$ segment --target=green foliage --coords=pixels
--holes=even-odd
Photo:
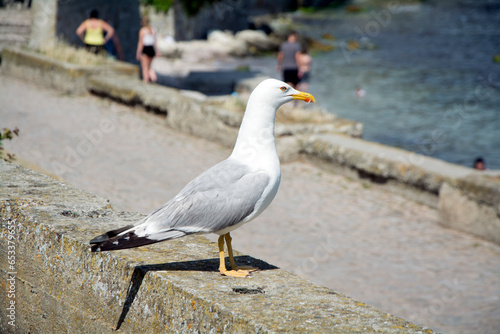
[[[3,147],[2,140],[12,140],[14,136],[18,136],[19,131],[18,127],[13,130],[12,130],[8,128],[3,128],[3,129],[0,133],[0,158],[6,161],[11,161],[15,159],[14,155],[12,154],[7,153],[5,158],[3,155]]]
[[[184,10],[188,16],[195,16],[203,6],[207,3],[210,4],[210,5],[219,0],[179,0],[181,3]]]
[[[299,10],[305,13],[313,13],[321,9],[329,8],[330,9],[336,9],[342,7],[351,0],[302,0],[301,2],[301,6]]]
[[[311,7],[300,7],[299,10],[304,13],[310,14],[315,12],[318,10],[314,7],[310,6]]]
[[[163,12],[168,12],[174,1],[175,0],[140,0],[141,4],[154,7],[156,11]]]
[[[220,0],[178,0],[181,4],[183,9],[188,16],[195,16],[199,11],[205,4],[212,4]],[[167,12],[169,10],[175,0],[140,0],[141,4],[154,7],[156,11]]]

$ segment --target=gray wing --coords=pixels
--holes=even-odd
[[[204,172],[184,187],[179,194],[160,208],[149,215],[134,228],[134,233],[139,237],[143,237],[157,241],[174,238],[194,233],[210,233],[218,231],[238,223],[254,211],[255,206],[269,182],[269,176],[263,172],[251,172],[247,166],[230,160],[225,160]]]

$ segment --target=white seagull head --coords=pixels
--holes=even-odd
[[[268,79],[261,82],[254,90],[251,95],[258,99],[264,99],[267,101],[260,101],[272,106],[277,109],[280,106],[295,99],[296,100],[302,100],[308,103],[314,103],[315,101],[314,97],[310,94],[303,92],[298,91],[289,85],[281,81],[274,79]]]

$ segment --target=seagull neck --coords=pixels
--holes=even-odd
[[[252,159],[252,157],[266,155],[276,156],[276,150],[274,134],[275,119],[277,107],[255,101],[250,100],[247,107],[238,135],[232,156],[241,160],[245,160]]]

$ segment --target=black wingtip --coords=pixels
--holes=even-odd
[[[117,229],[109,231],[90,240],[89,243],[92,244],[99,244],[107,240],[111,239],[115,237],[119,234],[129,229],[133,228],[133,225],[127,225],[127,226]]]
[[[149,239],[145,237],[141,237],[137,236],[134,232],[128,232],[126,234],[107,239],[101,242],[94,242],[91,246],[91,252],[110,251],[123,249],[134,248],[155,243],[156,243],[162,240],[155,240]],[[103,235],[92,240],[97,240],[104,235]]]
[[[94,244],[92,245],[91,246],[91,252],[99,252],[101,251],[100,246],[100,244]]]

